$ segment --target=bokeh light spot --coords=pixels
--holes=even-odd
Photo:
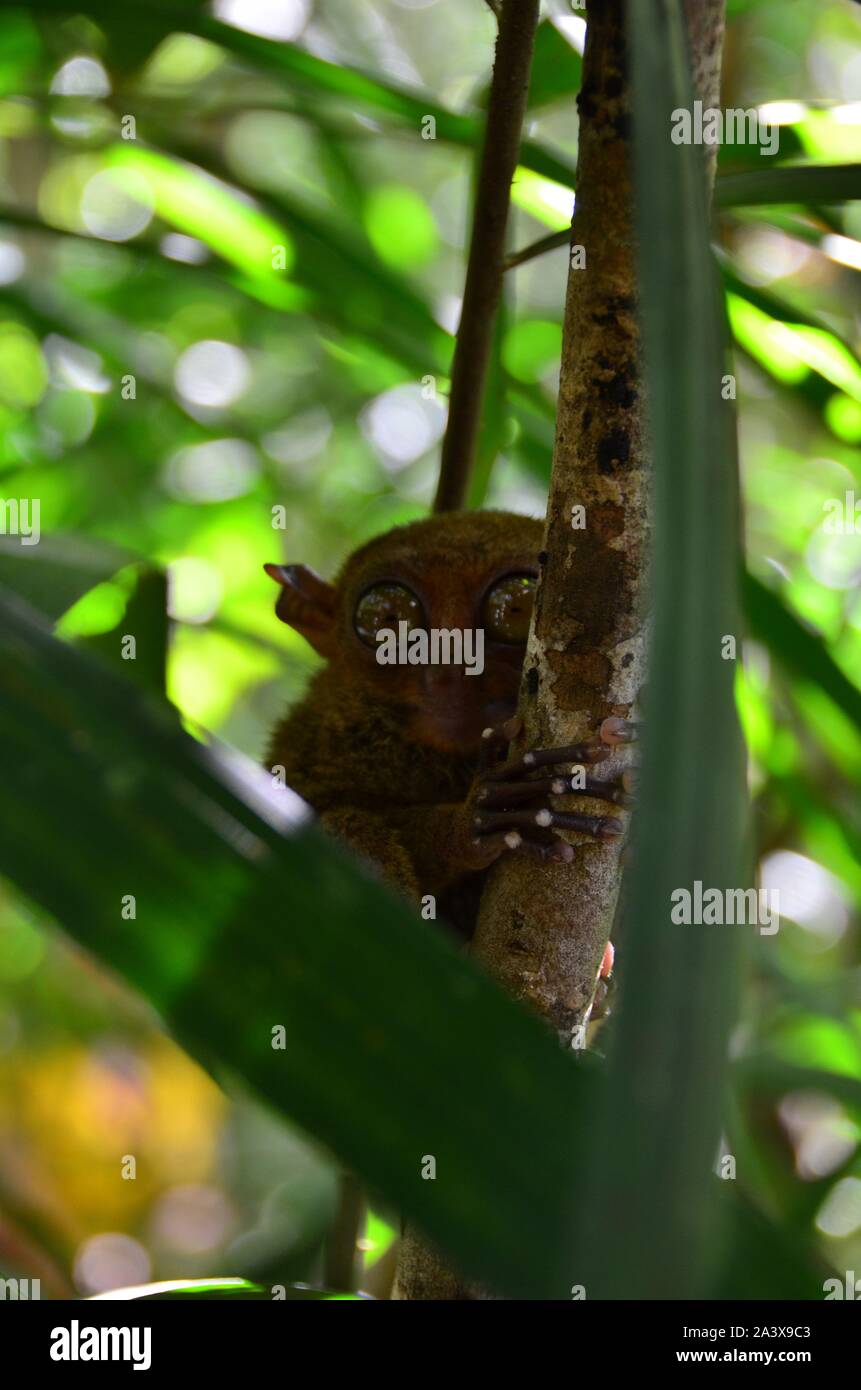
[[[77,1286],[85,1294],[103,1293],[111,1289],[142,1283],[149,1279],[151,1270],[150,1255],[139,1241],[121,1233],[103,1233],[83,1241],[76,1254],[74,1264],[74,1275]]]
[[[218,502],[242,496],[254,486],[259,472],[259,459],[253,447],[242,439],[224,438],[209,441],[180,450],[168,463],[165,480],[169,491],[180,500],[199,502]]]
[[[365,218],[368,235],[380,259],[393,267],[404,270],[417,269],[425,265],[435,254],[438,244],[437,228],[427,204],[418,193],[408,187],[400,185],[385,185],[371,190],[366,203]]]
[[[793,851],[779,850],[767,856],[760,866],[761,884],[763,888],[780,892],[780,917],[787,917],[829,944],[843,935],[848,923],[848,911],[837,879],[814,860]]]
[[[101,98],[110,94],[111,86],[107,72],[100,62],[88,56],[79,55],[68,60],[56,73],[50,84],[50,93],[66,96],[84,96],[94,98]]]
[[[216,567],[207,560],[193,556],[183,556],[172,562],[168,568],[168,612],[173,619],[188,623],[205,623],[215,614],[223,597],[224,587],[221,575]]]
[[[418,459],[440,439],[445,425],[445,410],[438,400],[424,400],[421,388],[415,385],[401,385],[381,394],[363,411],[360,420],[362,431],[375,448],[385,466],[394,471]]]
[[[126,241],[142,232],[152,220],[154,205],[153,193],[149,183],[142,175],[131,169],[105,169],[91,177],[86,184],[81,197],[80,212],[85,227],[94,235],[109,241]]]
[[[310,10],[310,0],[216,0],[214,12],[217,18],[242,30],[272,39],[286,41],[295,39],[302,31],[308,19]]]

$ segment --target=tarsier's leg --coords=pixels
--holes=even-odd
[[[561,829],[579,831],[602,841],[621,837],[624,827],[616,817],[555,810],[549,804],[549,797],[577,794],[595,798],[624,808],[633,805],[634,773],[626,772],[619,780],[603,782],[597,778],[571,775],[608,758],[612,747],[635,740],[636,725],[614,716],[603,720],[597,738],[564,747],[529,751],[521,757],[483,770],[475,801],[474,825],[477,843],[494,844],[549,860],[570,862],[575,850],[551,831]],[[501,731],[486,731],[484,763],[495,745],[514,737],[518,730],[511,720]],[[546,768],[551,775],[530,776]],[[570,772],[558,766],[570,762]]]

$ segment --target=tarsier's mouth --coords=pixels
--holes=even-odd
[[[512,697],[489,702],[484,705],[452,702],[442,708],[420,705],[414,709],[413,715],[417,735],[439,748],[464,753],[479,747],[484,728],[498,726],[513,716],[516,711],[516,699]]]

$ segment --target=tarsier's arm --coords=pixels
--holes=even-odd
[[[389,817],[352,806],[324,812],[320,823],[375,868],[385,883],[415,903],[440,896],[466,876],[486,869],[503,851],[523,850],[539,860],[570,862],[575,849],[552,834],[552,827],[575,829],[601,839],[616,838],[624,829],[616,818],[550,810],[548,801],[570,791],[571,776],[543,775],[545,769],[574,760],[575,767],[604,760],[612,744],[630,740],[630,726],[615,719],[601,729],[604,742],[540,751],[479,774],[466,802],[401,808]],[[619,805],[631,805],[627,780],[607,784],[588,777],[579,792]],[[598,975],[607,979],[613,970],[613,944],[607,943]]]

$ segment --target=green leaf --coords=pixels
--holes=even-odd
[[[49,534],[41,537],[37,545],[24,545],[18,537],[0,536],[0,584],[19,595],[51,621],[56,620],[89,590],[139,558],[134,553],[106,542],[76,535]]]
[[[29,70],[34,69],[41,55],[41,48],[38,31],[30,16],[19,8],[0,17],[0,94],[4,95],[20,91]]]
[[[724,284],[730,294],[744,300],[762,313],[779,322],[795,325],[801,325],[828,333],[835,342],[861,366],[861,361],[852,343],[837,333],[832,326],[822,315],[809,312],[789,302],[772,290],[750,285],[738,276],[723,253],[718,251],[718,261],[721,267]]]
[[[734,1065],[734,1074],[738,1083],[745,1088],[772,1096],[798,1091],[812,1091],[830,1095],[857,1111],[861,1111],[861,1077],[792,1063],[780,1058],[765,1054],[740,1058]]]
[[[255,279],[278,278],[282,274],[273,270],[273,252],[276,247],[282,247],[284,268],[289,274],[294,257],[291,239],[282,226],[242,200],[236,191],[215,184],[198,170],[168,155],[129,143],[119,142],[106,151],[106,161],[109,168],[128,169],[142,176],[152,191],[156,210],[160,216],[185,233],[205,242],[224,260]]]
[[[783,166],[720,176],[715,185],[715,202],[718,207],[748,206],[786,203],[809,204],[853,201],[861,198],[861,164],[839,164],[818,166],[808,165]]]
[[[669,142],[670,111],[692,102],[681,0],[647,0],[627,10],[632,69],[636,231],[640,250],[641,308],[654,477],[653,616],[639,808],[633,827],[633,860],[625,883],[622,927],[627,990],[611,1042],[607,1090],[589,1133],[584,1204],[583,1275],[590,1297],[705,1297],[713,1286],[720,1260],[715,1217],[716,1181],[711,1171],[719,1135],[739,929],[675,925],[671,919],[672,893],[701,883],[722,888],[744,882],[745,780],[742,742],[734,707],[732,661],[722,660],[722,637],[740,632],[737,604],[739,529],[732,407],[720,397],[726,358],[720,298],[711,249],[701,149]]]
[[[147,14],[143,7],[124,7],[121,13],[105,10],[100,17],[100,23],[105,30],[110,44],[111,66],[126,74],[140,67],[159,45],[166,35],[166,18],[159,3],[149,6],[152,14]],[[204,8],[207,0],[185,0],[186,7]]]
[[[9,595],[0,606],[0,870],[53,914],[81,944],[143,991],[190,1052],[228,1068],[315,1135],[429,1233],[464,1269],[511,1293],[558,1297],[570,1286],[570,1237],[577,1157],[595,1098],[592,1067],[561,1053],[545,1030],[456,949],[442,927],[425,924],[315,828],[292,825],[286,834],[269,822],[274,813],[260,793],[271,779],[235,768],[182,733],[169,710],[104,666],[51,636],[31,610]],[[420,1176],[425,1154],[437,1158],[437,1180]],[[136,919],[124,920],[120,911],[129,894],[135,897]],[[273,1030],[284,1026],[286,1046],[273,1048]],[[281,796],[293,817],[297,800],[283,790]]]
[[[807,629],[772,590],[750,573],[746,573],[743,579],[743,594],[745,614],[751,633],[772,651],[786,670],[815,684],[842,710],[861,732],[861,692],[835,663],[822,639]]]
[[[809,1239],[777,1227],[747,1199],[725,1190],[735,1184],[722,1184],[720,1205],[724,1220],[725,1232],[722,1266],[713,1296],[718,1299],[821,1300],[824,1292],[824,1281],[832,1272],[817,1253]]]
[[[167,576],[163,571],[147,568],[138,577],[134,591],[119,622],[109,631],[81,639],[81,645],[120,667],[132,682],[160,696],[165,697],[169,632],[167,608]],[[124,659],[122,653],[125,640],[129,637],[135,638],[135,659]]]
[[[208,1279],[158,1281],[142,1285],[126,1286],[109,1292],[91,1296],[87,1301],[158,1301],[172,1299],[265,1299],[271,1302],[272,1294],[262,1286],[240,1278],[218,1278]],[[318,1291],[313,1292],[320,1297]]]
[[[540,23],[536,32],[528,101],[528,109],[533,110],[564,97],[573,98],[580,86],[582,77],[582,58],[548,18]]]

